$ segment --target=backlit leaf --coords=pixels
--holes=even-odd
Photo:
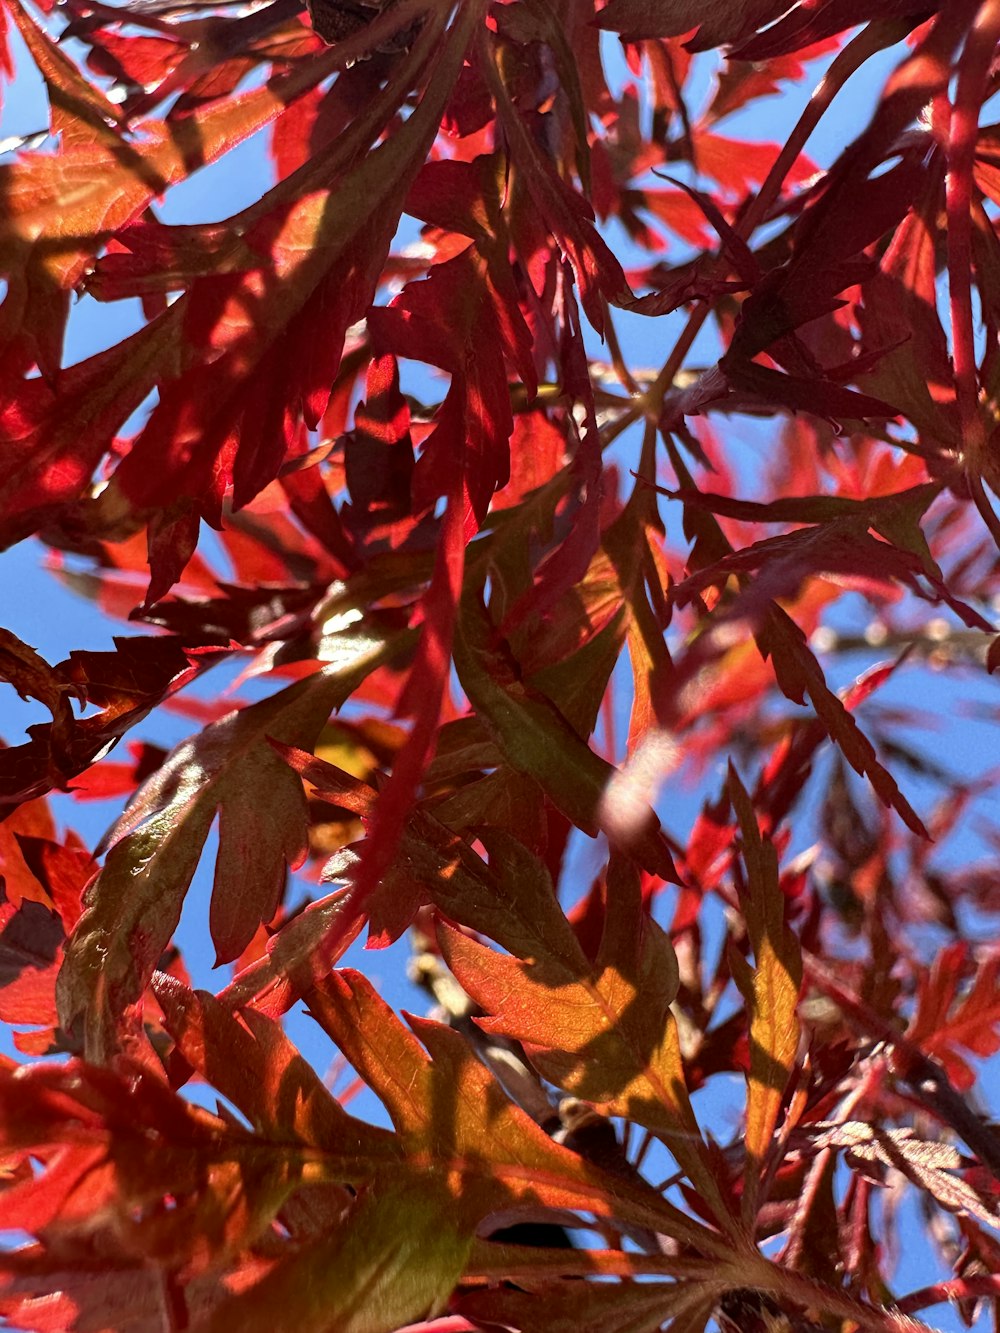
[[[405,1177],[401,1181],[367,1189],[357,1198],[336,1236],[315,1243],[276,1268],[248,1290],[220,1305],[207,1321],[197,1326],[204,1333],[225,1333],[236,1325],[250,1333],[267,1333],[283,1321],[290,1307],[296,1310],[296,1326],[305,1333],[393,1333],[401,1324],[440,1310],[461,1273],[471,1238],[455,1221],[448,1192],[431,1181]]]
[[[518,770],[537,781],[556,806],[582,830],[594,836],[602,825],[601,797],[615,770],[582,742],[550,698],[523,682],[517,665],[491,625],[484,608],[472,595],[464,601],[456,638],[455,661],[462,685],[509,762]],[[666,879],[674,878],[671,856],[660,834],[655,817],[650,810],[623,839],[623,843],[644,867]]]
[[[499,955],[444,923],[439,927],[441,944],[448,965],[489,1016],[480,1025],[523,1043],[544,1077],[609,1114],[625,1115],[662,1135],[678,1159],[703,1188],[712,1188],[701,1157],[687,1141],[698,1134],[686,1089],[676,1026],[668,1008],[676,992],[677,972],[670,941],[642,909],[637,874],[627,864],[617,860],[608,871],[603,935],[596,960],[586,959],[568,928],[560,948],[554,930],[531,944],[519,938],[514,956]],[[508,867],[510,890],[544,903],[547,896],[543,885],[534,889],[522,870]],[[499,942],[513,944],[497,932]]]
[[[450,1208],[474,1227],[490,1210],[536,1204],[551,1208],[582,1208],[642,1226],[677,1228],[696,1245],[713,1243],[706,1233],[646,1187],[619,1181],[609,1193],[603,1172],[555,1143],[519,1109],[514,1107],[459,1035],[436,1023],[410,1018],[416,1037],[402,1026],[366,980],[355,972],[341,971],[320,983],[308,999],[309,1010],[385,1105],[407,1156],[422,1161],[453,1181]],[[486,1142],[491,1143],[488,1159],[481,1154]]]
[[[480,1328],[573,1333],[931,1333],[942,1299],[971,1329],[997,1294],[1000,1149],[987,1113],[1000,1044],[996,948],[999,767],[991,767],[1000,500],[1000,133],[991,121],[1000,46],[1000,0],[447,0],[14,0],[0,9],[5,138],[0,176],[0,549],[36,537],[57,599],[11,554],[0,667],[10,718],[0,749],[0,1016],[17,1059],[0,1055],[0,1322],[40,1333],[281,1333],[470,1333]],[[86,840],[105,801],[117,803],[104,841]],[[83,594],[91,638],[59,598]],[[112,641],[94,615],[132,627]]]
[[[972,1086],[975,1076],[969,1056],[986,1057],[1000,1049],[1000,996],[996,985],[1000,973],[1000,955],[987,956],[976,968],[964,945],[956,943],[942,949],[930,970],[922,975],[916,1012],[908,1028],[908,1037],[944,1063],[957,1087],[966,1089]],[[970,980],[972,985],[963,990],[963,982]]]
[[[773,845],[761,835],[751,802],[734,768],[729,769],[729,790],[740,825],[747,886],[742,902],[754,963],[753,970],[738,953],[731,956],[735,980],[746,1000],[749,1018],[750,1065],[748,1084],[745,1141],[748,1161],[744,1192],[747,1221],[753,1220],[757,1178],[768,1158],[782,1104],[797,1058],[800,1030],[797,1008],[803,971],[798,941],[785,922],[785,899],[779,884],[777,858]]]
[[[60,980],[60,1006],[66,1027],[83,1017],[89,1050],[105,1051],[115,1046],[116,1015],[137,1002],[179,920],[182,903],[216,813],[220,816],[220,848],[213,895],[212,932],[219,960],[238,957],[261,921],[270,921],[279,903],[287,864],[297,865],[305,854],[305,802],[300,782],[268,745],[269,736],[291,743],[312,743],[329,714],[391,649],[379,640],[360,640],[350,661],[322,670],[259,704],[232,713],[174,751],[162,768],[145,783],[108,836],[110,848],[105,865],[88,892],[85,911],[71,941]]]

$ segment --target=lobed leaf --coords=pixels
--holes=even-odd
[[[941,949],[930,968],[920,978],[916,1010],[907,1029],[907,1037],[928,1054],[942,1061],[957,1087],[966,1090],[973,1086],[976,1076],[968,1056],[985,1058],[1000,1050],[1000,998],[997,991],[997,979],[1000,974],[1000,955],[988,956],[976,964],[963,942],[955,942]],[[972,985],[963,991],[963,981],[971,977]]]
[[[276,755],[267,738],[312,744],[330,713],[375,666],[394,650],[391,641],[362,639],[349,658],[283,690],[271,698],[231,713],[176,749],[158,772],[146,781],[108,835],[110,849],[104,866],[88,891],[84,913],[69,944],[60,980],[60,1009],[67,1029],[82,1017],[88,1050],[106,1055],[117,1047],[123,1018],[138,1001],[177,925],[182,903],[216,814],[220,816],[219,849],[211,912],[211,928],[219,962],[238,957],[262,921],[271,921],[280,900],[287,864],[297,865],[305,855],[305,801],[300,781]]]
[[[56,788],[65,788],[165,698],[183,688],[213,661],[210,656],[188,655],[175,638],[116,638],[114,652],[73,651],[68,659],[51,669],[31,652],[33,685],[23,676],[23,667],[8,666],[6,675],[15,684],[20,677],[21,687],[41,690],[53,712],[53,722],[29,727],[30,742],[5,749],[0,756],[0,804],[16,806]],[[68,703],[71,697],[98,707],[98,713],[76,719]]]
[[[404,1323],[440,1311],[462,1271],[471,1239],[454,1216],[448,1191],[432,1180],[405,1178],[363,1191],[352,1205],[342,1225],[333,1236],[319,1240],[275,1268],[248,1289],[219,1304],[208,1319],[196,1324],[197,1333],[226,1333],[236,1325],[250,1333],[269,1333],[286,1318],[288,1309],[295,1309],[297,1327],[305,1333],[322,1333],[334,1329],[348,1333],[394,1333]]]
[[[785,922],[785,899],[779,883],[777,855],[771,841],[762,836],[752,804],[734,768],[730,764],[728,788],[741,830],[746,882],[740,896],[755,964],[753,970],[735,950],[729,955],[735,981],[747,1004],[750,1052],[745,1137],[748,1170],[744,1182],[744,1215],[750,1222],[755,1216],[759,1180],[769,1158],[780,1114],[798,1056],[800,1029],[797,1010],[802,979],[801,953],[798,940]]]
[[[618,858],[611,863],[606,886],[603,931],[596,959],[587,959],[566,926],[564,933],[555,923],[545,935],[530,942],[519,936],[517,954],[499,955],[448,924],[439,924],[439,940],[447,965],[488,1016],[479,1026],[522,1043],[542,1076],[609,1115],[623,1115],[661,1135],[683,1167],[708,1197],[718,1202],[714,1181],[701,1151],[699,1131],[689,1102],[675,1021],[669,1009],[678,985],[677,966],[669,940],[643,910],[636,871]],[[506,871],[508,894],[529,895],[541,905],[552,900],[543,883],[535,887],[515,862]],[[497,931],[499,943],[509,942]]]
[[[420,1040],[406,1031],[362,975],[342,970],[319,983],[308,999],[309,1010],[386,1107],[407,1157],[451,1181],[449,1210],[471,1231],[493,1211],[535,1207],[579,1209],[656,1230],[661,1227],[702,1247],[715,1248],[715,1237],[643,1185],[613,1178],[553,1141],[522,1111],[513,1105],[459,1035],[437,1023],[411,1017],[409,1021]]]

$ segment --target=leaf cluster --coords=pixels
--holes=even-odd
[[[1000,1146],[987,1097],[1000,1046],[996,770],[973,774],[963,739],[994,724],[1000,472],[1000,126],[991,124],[1000,32],[997,0],[496,0],[273,0],[259,7],[188,0],[9,0],[0,14],[0,76],[12,81],[11,34],[44,83],[50,123],[0,166],[0,546],[40,538],[63,582],[131,632],[53,664],[9,629],[0,629],[0,679],[50,716],[0,752],[0,1016],[13,1037],[0,1066],[3,1225],[28,1237],[0,1253],[0,1316],[24,1330],[594,1333],[901,1333],[946,1300],[968,1327],[1000,1309]],[[365,933],[373,951],[409,937],[415,1016],[344,957]],[[888,69],[863,130],[824,161],[812,136]],[[897,1279],[901,1200],[917,1200],[930,1282]],[[72,361],[67,327],[141,309],[136,330]],[[55,819],[86,800],[118,800],[120,810],[96,847]],[[174,192],[193,178],[215,188],[215,221],[176,216]],[[250,202],[233,212],[220,182],[228,160],[255,164]],[[177,935],[184,910],[198,916],[219,978]],[[158,709],[189,718],[192,732],[169,752],[156,743]],[[738,1125],[711,1114],[713,1093],[736,1086]],[[200,904],[197,868],[214,859],[214,881]]]

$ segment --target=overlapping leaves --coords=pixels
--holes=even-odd
[[[995,430],[999,293],[995,127],[977,124],[995,84],[995,3],[580,0],[273,4],[237,13],[190,4],[7,6],[50,103],[49,134],[0,167],[0,545],[41,533],[74,585],[147,631],[51,666],[11,630],[0,631],[0,676],[52,716],[0,755],[0,1014],[33,1064],[0,1068],[5,1218],[33,1238],[0,1261],[0,1312],[23,1328],[390,1330],[446,1312],[449,1326],[699,1332],[708,1325],[899,1328],[937,1289],[892,1301],[869,1201],[892,1168],[922,1193],[965,1314],[997,1268],[995,1142],[966,1095],[999,1047],[995,955],[972,939],[999,903],[990,872],[959,874],[926,845],[995,783],[963,784],[913,738],[918,715],[891,702],[913,662],[993,668]],[[366,924],[377,948],[413,929],[438,1018],[399,1020],[369,980],[335,966]],[[247,207],[168,223],[177,186],[267,130],[274,170]],[[891,47],[899,59],[867,126],[830,164],[816,168],[808,136],[853,71]],[[231,974],[215,995],[191,990],[174,935],[216,819],[219,843],[205,935]],[[289,1039],[281,1022],[300,1001],[365,1087],[364,1117],[351,1115]],[[74,294],[90,309],[132,301],[139,329],[72,364],[63,350]],[[129,796],[95,858],[75,834],[59,832],[44,795]],[[719,122],[794,80],[814,87],[800,120],[753,144]],[[727,1143],[694,1113],[691,1092],[734,1072],[746,1078],[742,1127]],[[198,724],[182,744],[103,760],[161,702]],[[197,696],[208,666],[240,655],[253,703]],[[720,768],[731,771],[685,834],[681,780]],[[879,645],[893,652],[856,681],[827,658]],[[690,53],[723,47],[714,87],[702,99]],[[909,771],[952,790],[930,815]],[[518,1222],[549,1228],[534,1249],[496,1231]],[[194,1079],[225,1099],[215,1113],[179,1090]],[[759,454],[741,433],[745,416],[767,417]]]

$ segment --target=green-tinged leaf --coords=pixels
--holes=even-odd
[[[207,1321],[196,1325],[196,1333],[270,1333],[285,1325],[291,1310],[298,1333],[393,1333],[402,1325],[440,1312],[461,1273],[472,1237],[461,1224],[443,1179],[405,1174],[363,1190],[334,1235],[317,1242],[278,1265],[259,1282],[218,1307]]]
[[[544,1077],[597,1106],[606,1114],[622,1114],[665,1133],[693,1133],[696,1127],[687,1101],[674,1022],[668,1009],[676,984],[676,965],[669,967],[670,947],[652,923],[645,924],[640,957],[592,966],[583,958],[573,967],[539,943],[522,958],[501,956],[446,924],[440,927],[441,945],[447,961],[465,987],[490,1016],[482,1025],[525,1044]]]
[[[424,809],[414,809],[401,836],[399,856],[380,892],[389,892],[405,879],[406,885],[419,885],[421,896],[451,920],[489,937],[514,957],[529,961],[549,960],[564,977],[589,977],[591,965],[559,904],[546,866],[512,834],[500,829],[479,829],[479,840],[489,855],[489,865],[462,839]],[[281,745],[281,753],[324,796],[365,816],[378,798],[371,788],[324,761]],[[676,986],[676,965],[669,942],[653,922],[644,917],[640,928],[649,928],[649,948],[664,954],[650,960],[656,967],[657,985]],[[639,918],[632,918],[636,905],[629,896],[628,910],[612,912],[610,930],[622,919],[623,938],[608,935],[607,948],[631,949]]]
[[[397,856],[365,906],[375,934],[383,930],[394,939],[407,926],[420,906],[432,902],[454,919],[465,921],[482,904],[492,901],[495,885],[482,859],[463,838],[419,807],[411,812],[401,834]],[[316,794],[368,820],[373,814],[378,798],[374,789],[327,762],[291,747],[275,744],[275,748],[292,767],[316,788]],[[340,852],[327,863],[323,873],[325,880],[350,882],[358,859],[351,853]],[[348,912],[349,895],[339,913]]]
[[[585,742],[592,735],[626,636],[634,668],[636,693],[629,741],[650,718],[648,701],[651,677],[670,663],[661,627],[657,624],[646,599],[643,577],[657,569],[654,529],[659,527],[653,494],[648,488],[639,488],[619,516],[609,525],[581,580],[561,598],[558,615],[537,622],[534,618],[511,635],[511,650],[529,687],[557,702],[562,714]],[[510,597],[504,573],[498,573],[501,559],[525,557],[524,543],[508,543],[493,565],[494,590],[490,606],[492,617],[502,619]],[[530,568],[521,575],[530,580]]]
[[[232,1009],[251,1007],[273,1018],[278,1018],[288,1011],[342,955],[358,936],[364,924],[363,918],[355,912],[346,893],[338,891],[312,904],[285,923],[271,938],[266,952],[238,973],[231,983],[219,993],[220,1000]]]
[[[491,938],[512,956],[526,960],[549,958],[568,971],[580,975],[589,972],[590,964],[558,902],[550,875],[544,864],[513,836],[497,829],[482,832],[480,840],[489,854],[490,891],[464,904],[456,902],[457,911],[450,910],[443,903],[439,904],[448,916]]]
[[[434,817],[458,833],[465,834],[471,831],[495,828],[513,831],[525,845],[536,849],[545,844],[548,834],[547,814],[543,794],[537,784],[506,765],[502,765],[489,774],[460,786],[452,793],[428,803]]]
[[[575,825],[592,836],[611,823],[602,808],[601,799],[616,770],[583,742],[552,699],[523,680],[520,668],[489,618],[479,598],[471,593],[464,598],[455,639],[455,664],[463,688],[510,765],[537,781],[549,798]],[[668,880],[676,878],[671,858],[654,813],[647,808],[626,832],[613,824],[607,831],[646,869]]]
[[[755,963],[753,970],[734,949],[730,955],[733,976],[748,1006],[750,1055],[745,1136],[747,1170],[744,1182],[744,1216],[749,1226],[754,1226],[760,1174],[769,1156],[783,1102],[797,1057],[800,1031],[797,1008],[802,977],[801,953],[797,938],[785,923],[785,899],[779,883],[777,854],[770,840],[761,835],[751,801],[734,768],[729,766],[729,793],[740,824],[746,883],[742,906]]]
[[[373,898],[370,911],[374,922],[386,911],[400,917],[429,902],[452,920],[488,936],[517,957],[533,957],[550,952],[571,968],[587,970],[587,960],[555,896],[551,879],[543,864],[516,837],[498,828],[480,827],[477,835],[490,856],[489,866],[464,838],[436,818],[436,812],[418,807],[411,812],[401,836],[398,856]],[[274,746],[295,769],[315,787],[317,794],[367,819],[379,798],[372,788],[324,761],[287,746]],[[324,878],[350,881],[352,863],[338,852],[324,870]],[[394,895],[406,899],[405,909],[388,900]]]
[[[633,696],[628,738],[629,755],[633,754],[657,722],[656,696],[662,689],[671,667],[670,655],[664,640],[663,629],[648,600],[644,581],[648,580],[652,586],[664,586],[667,581],[660,548],[662,528],[653,497],[645,486],[638,484],[623,511],[604,535],[603,546],[614,566],[625,604],[627,642],[633,680]]]
[[[532,674],[529,686],[549,698],[559,700],[560,712],[584,740],[593,733],[609,681],[620,654],[625,625],[625,617],[617,613],[614,618],[567,658],[540,669]]]
[[[140,997],[179,920],[182,903],[217,811],[220,815],[219,848],[209,925],[220,962],[237,957],[262,922],[271,921],[280,900],[287,865],[297,865],[305,855],[306,807],[301,782],[268,744],[269,736],[298,745],[312,745],[331,712],[393,649],[393,640],[359,638],[353,657],[282,690],[271,698],[229,714],[177,748],[162,767],[140,789],[107,837],[111,845],[104,867],[87,892],[85,911],[69,944],[59,985],[60,1011],[66,1028],[82,1018],[88,1051],[101,1059],[117,1047],[124,1018]]]

